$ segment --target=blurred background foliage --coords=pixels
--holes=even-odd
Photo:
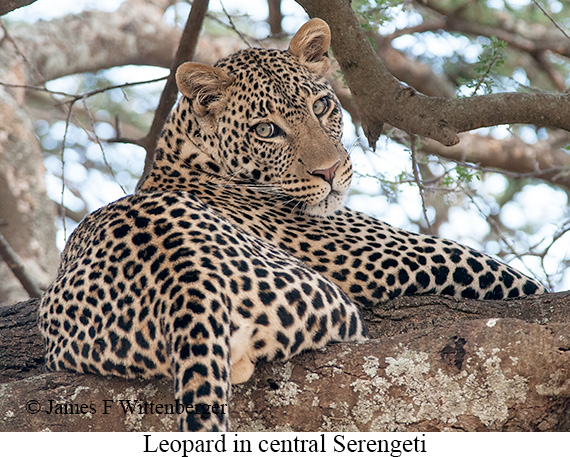
[[[388,127],[373,153],[365,146],[356,111],[347,106],[344,143],[351,153],[356,175],[347,205],[402,228],[448,237],[494,255],[538,278],[554,290],[570,289],[570,214],[568,202],[569,188],[553,179],[544,180],[540,172],[521,172],[496,168],[488,154],[502,154],[504,149],[489,153],[487,139],[517,143],[540,154],[539,144],[566,153],[553,176],[569,177],[568,134],[530,126],[500,126],[474,131],[473,154],[451,160],[431,152],[423,140]],[[436,82],[437,95],[465,97],[508,91],[567,91],[570,81],[570,18],[568,2],[547,0],[425,0],[421,1],[353,0],[353,8],[381,57],[395,51],[411,69],[423,70],[425,83]],[[55,93],[29,91],[26,103],[35,120],[35,132],[43,148],[48,194],[61,211],[54,219],[59,228],[58,244],[61,249],[73,228],[87,213],[134,190],[143,168],[145,152],[140,146],[114,140],[142,138],[148,131],[164,82],[157,82],[107,90],[79,99]],[[211,2],[202,37],[226,36],[256,46],[274,31],[273,39],[285,46],[290,35],[308,18],[294,0],[244,2],[225,0]],[[168,69],[130,66],[68,76],[46,83],[48,90],[77,96],[120,84],[166,77]],[[6,26],[48,17],[43,0],[29,7],[3,17]],[[175,27],[183,27],[190,7],[188,2],[171,2],[162,19]],[[268,24],[269,8],[280,7],[279,26]],[[81,5],[76,8],[117,7],[102,2],[70,2]],[[70,7],[61,2],[59,16],[67,13]],[[515,147],[509,159],[514,163],[518,160]]]

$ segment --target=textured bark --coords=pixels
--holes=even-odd
[[[231,423],[235,430],[354,431],[437,431],[452,430],[477,431],[570,430],[570,381],[567,368],[570,361],[570,324],[542,326],[509,319],[462,321],[448,326],[433,326],[424,330],[394,337],[377,339],[360,345],[335,345],[318,352],[307,353],[288,363],[264,365],[248,383],[235,389]]]
[[[54,224],[55,208],[46,195],[42,152],[33,130],[32,122],[25,110],[18,102],[17,95],[13,97],[0,86],[0,230],[10,247],[17,253],[30,276],[34,278],[40,285],[45,286],[54,278],[58,255],[55,243],[55,228]],[[0,305],[17,301],[28,297],[6,262],[0,258]],[[2,76],[11,77],[0,69],[0,80],[5,80]]]
[[[570,297],[568,292],[507,302],[458,301],[447,297],[403,297],[365,312],[375,339],[361,345],[331,345],[323,351],[310,352],[285,363],[261,364],[250,382],[235,388],[231,406],[233,430],[248,430],[570,430],[570,378],[568,371],[570,352]],[[170,380],[127,380],[69,373],[42,373],[43,348],[36,324],[37,301],[30,301],[0,310],[0,430],[173,430],[175,418],[162,414],[125,414],[118,401],[125,398],[157,403],[173,403]],[[66,74],[128,64],[149,64],[169,67],[180,33],[162,24],[156,7],[141,1],[130,1],[115,14],[92,12],[36,25],[32,35],[27,28],[11,28],[11,35],[25,59],[10,46],[0,47],[0,59],[9,71],[10,78],[0,77],[3,82],[36,84]],[[208,63],[235,50],[235,42],[205,40],[200,43],[196,59]],[[86,406],[81,414],[47,415],[51,402]],[[23,92],[11,89],[2,93],[3,99],[19,113]],[[31,132],[29,118],[13,124]],[[37,415],[25,410],[38,405],[43,409]],[[109,414],[104,414],[105,400],[111,400]],[[21,146],[35,143],[22,135]],[[32,153],[26,160],[30,163],[40,163]],[[9,137],[11,133],[0,132],[0,139]],[[332,22],[333,36],[340,34]]]
[[[39,300],[32,299],[9,306],[0,307],[0,353],[0,383],[21,379],[43,373],[43,361],[44,351],[37,323],[37,311]]]
[[[35,2],[37,0],[0,0],[0,16],[19,8],[29,5]]]
[[[180,35],[180,31],[161,22],[162,10],[153,4],[138,0],[126,1],[117,12],[88,11],[78,14],[36,23],[30,35],[30,25],[20,25],[11,27],[7,30],[27,62],[23,62],[21,57],[17,55],[11,59],[14,65],[18,64],[27,84],[35,85],[64,76],[77,73],[97,71],[102,69],[129,64],[168,66],[174,54],[175,45]]]
[[[308,352],[290,361],[260,364],[251,380],[234,388],[230,409],[232,429],[236,431],[266,430],[331,431],[405,430],[410,431],[448,430],[570,430],[570,306],[570,293],[560,293],[502,302],[459,300],[446,297],[402,297],[365,314],[374,338],[365,344],[334,344],[320,351]],[[0,317],[0,346],[7,349],[0,355],[0,392],[0,430],[107,431],[175,430],[175,419],[167,414],[124,413],[121,399],[159,404],[172,404],[172,385],[168,379],[132,380],[66,373],[42,373],[40,336],[35,324],[36,299],[2,310]],[[79,414],[47,414],[57,403],[85,410]],[[35,415],[29,411],[39,406],[42,410]],[[105,415],[105,399],[109,407]]]
[[[450,146],[459,143],[458,133],[486,126],[522,123],[561,128],[570,131],[570,94],[543,94],[508,93],[476,96],[468,98],[452,98],[430,97],[400,83],[387,69],[371,48],[347,0],[296,0],[313,17],[319,17],[328,22],[332,32],[332,48],[360,111],[363,129],[373,149],[382,131],[383,124],[387,123],[411,133],[434,139],[445,145]]]

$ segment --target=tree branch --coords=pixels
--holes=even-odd
[[[209,0],[194,0],[174,58],[170,67],[170,73],[160,99],[152,124],[148,133],[141,142],[146,151],[144,170],[138,184],[143,182],[150,170],[153,164],[157,142],[163,126],[173,106],[177,99],[178,91],[175,79],[176,70],[184,62],[193,60],[204,18],[208,8]]]
[[[8,13],[14,10],[31,4],[37,0],[0,0],[0,16]]]
[[[567,304],[569,293],[528,297],[513,301],[490,302],[426,296],[402,297],[369,310],[366,317],[374,338],[365,344],[333,344],[320,351],[310,351],[287,362],[260,363],[251,381],[234,388],[230,406],[232,431],[252,431],[290,429],[297,431],[358,430],[362,431],[493,430],[565,430],[570,419],[570,382],[567,371],[570,361],[570,316]],[[0,344],[6,349],[0,355],[0,374],[11,374],[14,381],[2,385],[4,395],[0,396],[0,431],[21,431],[144,431],[174,430],[177,422],[164,414],[125,414],[117,400],[124,399],[152,402],[156,404],[172,404],[173,393],[170,379],[134,380],[69,373],[38,374],[38,352],[31,349],[41,347],[41,339],[35,321],[34,300],[0,310]],[[53,415],[45,414],[52,400],[62,404],[93,405],[96,410],[93,414],[67,414],[54,421]],[[33,399],[43,410],[38,414],[30,414],[25,407]],[[105,400],[115,399],[106,415],[102,414]],[[18,365],[29,376],[22,380]]]
[[[385,122],[411,133],[434,139],[447,146],[455,145],[459,140],[458,133],[482,127],[515,123],[533,124],[561,128],[570,131],[570,95],[533,94],[511,93],[475,96],[470,98],[447,99],[426,96],[402,84],[393,77],[373,51],[366,39],[355,16],[346,0],[297,0],[312,18],[318,16],[328,22],[332,32],[332,47],[361,113],[363,129],[373,149]]]
[[[270,27],[270,32],[272,36],[277,36],[283,34],[282,25],[282,21],[283,17],[281,11],[281,0],[267,0],[269,13],[267,21]]]
[[[30,34],[30,25],[10,25],[9,30],[12,40],[18,44],[19,51],[35,68],[25,63],[18,70],[24,73],[23,79],[27,85],[39,85],[47,81],[71,74],[98,71],[105,68],[127,65],[145,65],[168,66],[172,60],[173,46],[181,36],[179,30],[166,24],[161,20],[162,10],[153,4],[137,0],[129,0],[124,2],[117,12],[86,11],[76,15],[70,15],[48,21],[39,21],[33,25],[34,34]],[[15,66],[20,59],[18,53],[4,45],[0,50],[0,61],[12,62]]]
[[[37,298],[41,297],[42,293],[37,283],[27,272],[25,267],[19,257],[0,232],[0,258],[2,258],[19,281],[31,298]]]
[[[557,22],[542,6],[538,1],[534,0],[532,0],[532,3],[536,5],[542,12],[563,35],[570,41],[570,36],[566,30],[560,26]]]
[[[514,48],[532,55],[545,51],[551,51],[565,57],[570,57],[570,41],[563,30],[557,26],[563,35],[545,27],[535,24],[530,25],[525,23],[513,25],[511,21],[505,21],[501,17],[496,26],[481,24],[467,18],[462,17],[463,12],[460,8],[448,9],[438,2],[432,0],[414,1],[419,6],[435,12],[441,16],[438,21],[428,23],[432,30],[442,29],[451,32],[457,32],[469,35],[491,37],[495,37],[507,43]],[[428,31],[428,25],[426,25],[422,31]],[[419,25],[418,32],[423,27]],[[489,15],[495,20],[495,16]],[[508,25],[503,23],[508,22]]]
[[[535,177],[570,190],[570,155],[549,141],[540,141],[534,144],[530,145],[515,137],[505,140],[501,140],[490,137],[473,134],[463,134],[461,138],[461,143],[451,147],[444,146],[432,140],[426,140],[421,148],[422,152],[461,162],[469,162],[477,164],[484,168],[494,168],[508,173],[512,173],[519,177]]]

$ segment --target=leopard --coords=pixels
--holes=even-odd
[[[177,419],[181,431],[229,431],[229,416],[224,407],[231,397],[231,386],[251,379],[258,361],[287,360],[304,351],[318,349],[332,343],[365,341],[369,333],[361,313],[402,295],[444,295],[462,299],[507,299],[546,292],[542,284],[490,256],[450,240],[403,230],[344,206],[353,176],[351,159],[342,142],[342,108],[327,78],[331,32],[325,21],[315,18],[304,24],[292,38],[287,50],[246,48],[218,61],[214,66],[186,61],[176,70],[176,80],[181,96],[165,124],[156,147],[153,165],[134,193],[103,207],[86,217],[72,233],[62,253],[56,279],[41,298],[38,323],[45,343],[47,369],[135,378],[171,377],[174,385],[174,401],[183,407]]]

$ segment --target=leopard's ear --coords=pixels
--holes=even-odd
[[[183,64],[177,69],[176,76],[176,80],[178,88],[182,94],[191,100],[192,104],[192,110],[198,115],[202,116],[213,110],[216,104],[223,96],[233,79],[220,69],[202,64],[188,62]]]
[[[331,38],[330,29],[327,23],[321,19],[317,18],[313,18],[307,22],[302,26],[291,40],[288,51],[291,55],[296,56],[302,64],[315,73],[322,75],[328,70],[330,63],[327,52],[330,45]]]

